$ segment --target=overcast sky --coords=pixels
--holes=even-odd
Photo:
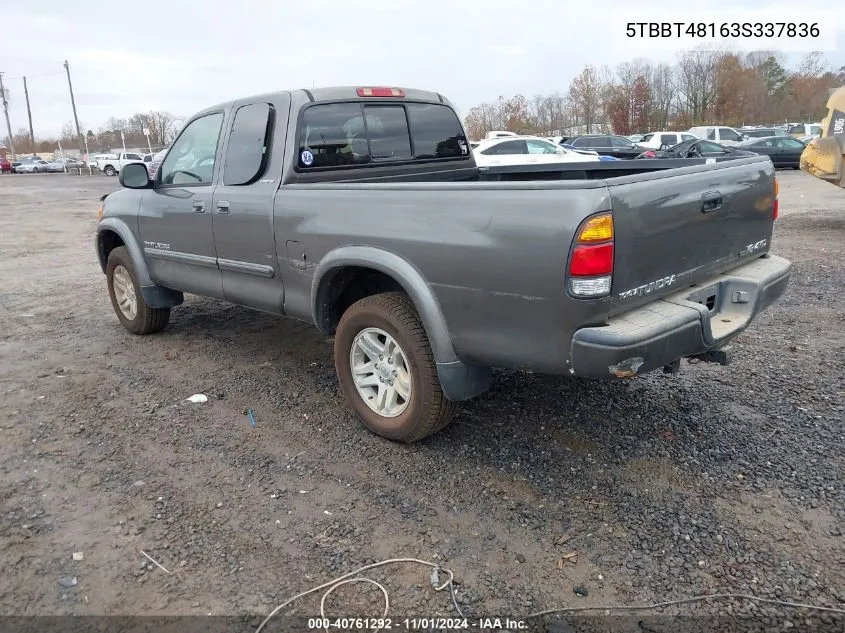
[[[567,90],[570,80],[586,63],[615,65],[643,54],[656,61],[674,61],[679,44],[671,39],[649,45],[625,38],[625,21],[698,18],[676,0],[639,0],[636,4],[614,0],[579,1],[565,0],[326,0],[299,3],[288,0],[140,0],[135,2],[88,0],[2,0],[2,28],[0,35],[0,65],[9,94],[13,132],[28,125],[21,76],[27,75],[36,138],[56,135],[72,115],[62,60],[70,63],[80,123],[95,130],[111,116],[125,117],[142,110],[163,109],[185,117],[204,107],[233,98],[280,89],[328,85],[399,85],[437,90],[450,98],[463,113],[476,103],[518,93],[528,96]],[[812,2],[782,4],[767,0],[707,0],[705,14],[710,21],[730,21],[746,15],[770,21],[777,13],[771,5],[786,7],[793,21],[816,21]],[[826,15],[821,27],[836,30],[827,57],[833,67],[845,66],[845,17],[836,24]],[[802,53],[790,52],[787,60],[794,64]]]

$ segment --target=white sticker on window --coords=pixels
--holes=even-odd
[[[303,150],[300,157],[302,164],[306,166],[311,166],[314,161],[314,157],[311,151],[307,150]]]

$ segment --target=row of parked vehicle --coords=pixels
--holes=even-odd
[[[768,155],[776,167],[799,167],[800,157],[806,143],[790,135],[785,128],[744,128],[740,130],[722,126],[693,127],[686,132],[660,131],[626,137],[609,134],[590,134],[567,137],[562,136],[548,137],[524,136],[509,132],[490,132],[484,140],[471,143],[478,166],[560,163],[608,160],[698,158],[722,160],[754,155]]]
[[[129,152],[112,154],[100,154],[91,156],[90,163],[72,157],[62,157],[51,160],[46,160],[36,155],[26,156],[13,161],[6,159],[0,159],[0,173],[17,173],[21,174],[34,173],[58,173],[65,172],[71,169],[91,167],[109,176],[116,176],[125,165],[133,163],[140,163],[146,166],[151,177],[155,175],[155,170],[162,160],[165,150],[160,152],[143,154]]]
[[[0,159],[0,173],[50,173],[63,172],[70,168],[76,167],[84,165],[82,162],[72,158],[63,157],[48,161],[36,155],[21,158],[12,162],[8,158]]]

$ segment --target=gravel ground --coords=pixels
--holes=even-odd
[[[0,615],[244,615],[246,631],[282,600],[368,563],[393,557],[416,557],[440,563],[456,572],[458,602],[467,613],[517,616],[554,607],[646,603],[720,591],[845,608],[845,442],[843,437],[845,348],[845,192],[798,172],[781,173],[781,208],[772,251],[794,261],[793,279],[785,297],[736,340],[736,362],[728,367],[684,363],[678,377],[653,374],[625,382],[584,381],[499,370],[490,393],[466,403],[449,429],[418,445],[398,446],[373,436],[354,420],[341,398],[332,367],[331,345],[312,326],[190,296],[161,335],[137,338],[121,329],[112,311],[92,246],[98,197],[118,186],[114,179],[60,175],[0,176],[0,505]],[[835,627],[815,614],[737,600],[668,607],[659,613],[695,616],[687,625],[715,622],[715,614],[740,617],[737,628],[775,630]],[[454,614],[448,592],[432,592],[428,568],[404,564],[370,572],[389,589],[392,617]],[[326,603],[333,615],[378,616],[383,608],[374,586],[341,587]],[[318,614],[319,596],[303,598],[287,613]],[[613,620],[618,630],[644,630],[642,617]],[[569,622],[533,621],[538,630],[575,630]],[[577,629],[608,629],[612,621],[585,618]],[[677,630],[668,618],[647,619],[652,631]],[[207,404],[184,403],[193,392],[209,394]],[[267,630],[293,630],[282,617]],[[255,410],[256,429],[242,413],[247,407]],[[169,575],[144,558],[142,550],[168,569]]]

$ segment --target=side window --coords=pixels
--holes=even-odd
[[[726,150],[721,146],[716,143],[713,143],[705,141],[701,141],[699,144],[699,148],[702,152],[715,153],[724,153]]]
[[[273,108],[268,103],[256,103],[242,106],[236,110],[226,152],[223,175],[223,184],[232,186],[249,184],[262,175],[266,169],[269,158]]]
[[[544,143],[544,142],[528,140],[526,143],[528,154],[556,154],[557,152],[556,148],[550,143]]]
[[[212,182],[218,144],[223,117],[223,112],[206,115],[192,121],[183,131],[173,144],[159,170],[162,184],[176,184],[185,185],[208,184]]]
[[[650,141],[654,134],[650,133],[644,136],[640,139],[640,143],[644,143]]]
[[[764,140],[766,141],[762,141],[762,146],[770,148],[776,146],[774,142],[771,140]]]
[[[369,147],[365,133],[361,106],[357,103],[335,103],[309,107],[302,115],[299,144],[298,166],[302,168],[333,167],[368,163],[370,160]]]
[[[672,146],[678,143],[677,135],[671,134],[662,134],[660,138],[661,145],[665,145]]]
[[[368,106],[364,107],[366,125],[371,157],[375,159],[411,159],[411,150],[409,130],[404,108],[403,106]]]
[[[592,138],[591,147],[596,148],[604,148],[611,147],[611,139],[606,136],[597,136]]]
[[[527,154],[527,148],[525,142],[515,140],[513,141],[507,141],[499,144],[497,154],[500,155],[506,155]]]
[[[720,139],[722,140],[737,141],[741,140],[741,136],[732,130],[728,128],[720,128]]]
[[[453,110],[445,105],[429,104],[406,104],[414,150],[415,159],[452,158],[469,157],[468,142],[457,116]]]
[[[716,129],[714,128],[708,128],[706,138],[710,140],[715,140],[716,138]]]
[[[625,139],[618,137],[609,137],[611,147],[620,148],[626,148],[624,149],[630,148],[631,142]]]
[[[140,155],[136,154],[128,153],[124,157],[128,160],[142,160]]]
[[[590,139],[586,138],[577,138],[569,142],[573,147],[587,147]]]

